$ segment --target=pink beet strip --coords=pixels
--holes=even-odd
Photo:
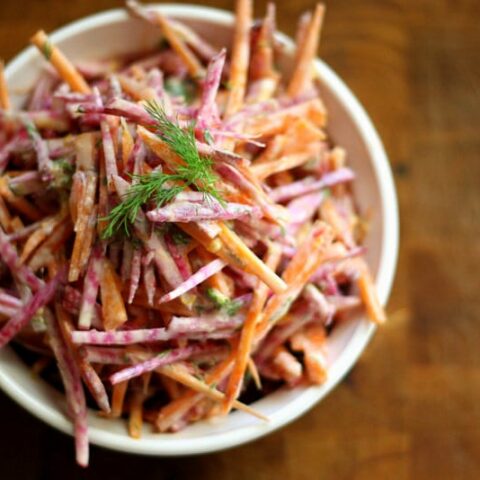
[[[96,300],[98,295],[102,263],[102,250],[98,245],[93,251],[88,266],[85,277],[82,297],[78,322],[78,328],[87,330],[91,327],[93,318],[95,313]]]
[[[147,213],[147,218],[153,222],[168,222],[183,223],[210,220],[231,220],[240,218],[246,216],[260,216],[261,214],[259,207],[246,205],[237,203],[227,203],[224,205],[213,199],[208,199],[202,204],[186,202],[173,202],[163,207],[152,210]]]
[[[27,325],[39,309],[48,304],[52,299],[55,294],[61,278],[59,274],[52,280],[37,291],[28,302],[25,306],[21,307],[7,322],[0,331],[0,348],[4,346],[21,330]]]
[[[185,281],[183,282],[176,288],[159,299],[158,303],[166,303],[178,297],[191,290],[195,287],[223,269],[226,265],[226,263],[220,259],[216,259],[201,268]]]
[[[77,344],[100,345],[130,345],[144,343],[164,342],[182,338],[201,341],[227,339],[232,337],[235,332],[231,330],[226,330],[211,332],[196,331],[192,333],[183,333],[171,332],[164,328],[159,328],[141,329],[137,330],[115,331],[104,332],[96,330],[82,331],[74,331],[71,333],[73,343]]]
[[[22,264],[14,246],[9,241],[8,237],[0,226],[0,256],[11,272],[13,276],[17,277],[19,281],[23,282],[33,290],[37,290],[44,284],[33,272],[33,271],[26,266]]]
[[[222,49],[218,54],[213,57],[209,64],[205,78],[202,87],[202,94],[200,102],[200,105],[197,116],[197,127],[201,129],[209,127],[214,122],[219,122],[218,108],[216,102],[216,98],[221,79],[226,56],[226,50]]]
[[[85,396],[81,381],[80,371],[73,352],[68,348],[68,344],[64,339],[57,321],[48,309],[45,318],[51,346],[55,356],[64,386],[68,407],[74,423],[74,431],[76,451],[76,459],[78,464],[84,467],[88,466],[89,456],[88,435],[87,412]]]
[[[184,280],[186,280],[192,275],[192,271],[190,263],[188,257],[176,243],[172,240],[171,235],[166,234],[165,237],[165,241],[170,254],[175,262]]]
[[[234,330],[240,327],[243,323],[245,318],[245,314],[239,314],[231,316],[221,313],[214,313],[212,314],[208,314],[198,317],[183,317],[173,316],[167,330],[172,334],[183,335],[194,333],[211,333],[224,330]]]
[[[312,177],[307,177],[303,179],[284,186],[278,187],[269,192],[269,197],[276,202],[282,202],[299,196],[336,185],[341,183],[345,183],[353,180],[355,176],[354,172],[350,169],[345,167],[334,171],[324,174],[321,179],[316,180]]]
[[[98,406],[103,412],[107,414],[111,412],[109,399],[105,387],[98,374],[89,362],[83,358],[82,358],[79,363],[81,375],[91,394]]]
[[[197,354],[203,354],[212,349],[212,345],[206,344],[194,344],[186,347],[169,350],[163,352],[150,359],[119,371],[110,376],[110,382],[114,385],[123,381],[126,381],[139,376],[144,373],[153,371],[158,368],[167,365],[180,361],[186,360]]]

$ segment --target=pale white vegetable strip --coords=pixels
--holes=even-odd
[[[212,349],[212,345],[206,344],[197,344],[195,345],[191,345],[181,348],[166,350],[152,358],[142,362],[116,372],[109,377],[110,381],[113,385],[139,376],[147,372],[151,372],[160,367],[188,359],[193,356],[200,353],[206,353]]]
[[[26,305],[20,308],[7,322],[0,331],[0,348],[4,346],[21,330],[27,325],[39,309],[45,306],[52,300],[60,281],[60,275],[57,275],[54,279],[40,288],[33,296]]]
[[[180,284],[177,288],[163,296],[159,299],[158,303],[164,303],[172,300],[180,296],[189,291],[215,274],[223,269],[226,265],[226,263],[219,259],[212,260],[213,261],[201,268],[196,272],[188,279]]]
[[[146,214],[148,219],[153,222],[166,222],[183,223],[210,220],[232,220],[247,216],[261,216],[260,208],[256,206],[251,206],[243,204],[230,202],[223,205],[214,199],[210,199],[205,201],[203,205],[198,203],[182,202],[173,202],[165,206],[150,211]]]
[[[80,311],[79,313],[78,328],[88,330],[91,326],[94,313],[99,288],[102,263],[101,257],[104,250],[100,246],[96,246],[93,250],[85,276]]]
[[[88,436],[87,412],[85,396],[81,381],[80,373],[73,353],[69,350],[67,342],[63,338],[62,333],[55,317],[47,309],[45,313],[45,318],[51,346],[55,356],[64,386],[70,414],[74,423],[74,430],[77,462],[82,466],[87,466],[89,457]]]
[[[19,281],[26,284],[33,290],[38,290],[43,285],[43,281],[36,276],[31,269],[24,265],[22,263],[18,255],[14,246],[9,241],[8,237],[0,227],[0,256],[11,272],[14,277],[18,278]]]
[[[128,303],[131,304],[134,298],[138,288],[140,279],[141,271],[141,250],[137,248],[134,248],[132,259],[131,271],[128,300]]]

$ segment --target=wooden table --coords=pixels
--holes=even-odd
[[[329,0],[328,13],[321,55],[346,81],[367,108],[385,143],[395,175],[401,209],[402,233],[399,268],[389,307],[390,321],[376,336],[350,375],[322,404],[293,424],[253,444],[217,454],[176,460],[133,457],[93,448],[90,468],[86,473],[73,465],[72,440],[43,425],[2,395],[0,399],[2,426],[0,441],[0,479],[16,479],[135,478],[150,479],[213,478],[225,480],[285,478],[299,480],[322,479],[480,479],[480,304],[478,300],[480,248],[480,127],[480,2],[476,0]],[[0,1],[0,55],[8,59],[25,46],[30,35],[40,26],[49,31],[86,14],[120,5],[121,1],[4,0]],[[279,27],[291,35],[294,30],[294,19],[314,2],[303,0],[279,1]],[[212,0],[204,3],[229,9],[234,1]],[[266,2],[257,1],[258,13]]]

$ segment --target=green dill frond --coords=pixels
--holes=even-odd
[[[223,202],[222,198],[215,186],[218,180],[217,176],[213,170],[213,162],[211,158],[200,157],[196,145],[194,127],[193,123],[189,125],[186,129],[182,129],[179,125],[168,118],[163,108],[156,101],[148,101],[145,107],[147,111],[156,122],[156,132],[162,139],[176,154],[182,158],[185,164],[178,167],[176,172],[185,182],[188,186],[194,186],[197,190],[210,195],[219,201]]]
[[[161,172],[154,172],[149,174],[132,176],[133,183],[118,205],[114,207],[106,218],[107,226],[103,233],[103,238],[107,239],[121,232],[129,237],[131,226],[135,221],[140,210],[146,203],[153,202],[158,207],[173,200],[177,195],[187,187],[192,187],[205,194],[205,199],[214,198],[218,201],[224,203],[223,199],[216,188],[218,178],[213,170],[213,163],[211,159],[200,157],[196,144],[194,128],[193,124],[183,130],[177,123],[170,120],[161,106],[152,100],[145,105],[146,110],[156,122],[156,132],[169,147],[184,161],[183,165],[178,166],[175,173],[169,174]]]

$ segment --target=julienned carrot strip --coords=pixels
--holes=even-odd
[[[23,197],[15,195],[11,190],[8,184],[6,177],[0,177],[0,194],[6,201],[12,207],[19,212],[26,216],[29,220],[36,221],[41,219],[41,212],[33,205],[28,200]]]
[[[311,277],[321,264],[328,259],[328,248],[332,245],[333,235],[327,225],[320,225],[323,227],[318,233],[314,232],[311,241],[304,242],[304,248],[300,248],[287,267],[282,276],[288,284],[287,290],[271,297],[267,303],[256,326],[255,339],[256,344],[263,339],[268,331],[287,313],[289,309]]]
[[[371,275],[368,267],[365,261],[361,260],[360,262],[361,268],[360,274],[357,281],[358,286],[362,300],[365,305],[369,317],[374,323],[381,324],[385,323],[387,318],[384,310],[381,304]]]
[[[69,283],[78,280],[81,270],[80,260],[82,255],[83,247],[86,238],[85,233],[91,220],[92,213],[94,212],[94,206],[97,184],[97,175],[93,172],[85,172],[86,180],[85,187],[79,208],[74,228],[75,234],[75,240],[70,261],[68,277]]]
[[[6,232],[10,232],[11,230],[11,223],[12,221],[10,213],[8,210],[7,206],[6,206],[2,196],[0,196],[0,225]]]
[[[33,252],[53,231],[66,217],[69,213],[65,207],[59,214],[49,217],[42,221],[38,228],[28,237],[24,245],[20,259],[23,264]]]
[[[302,364],[283,346],[279,346],[273,355],[271,363],[275,370],[286,383],[292,385],[298,382],[301,378],[303,371]]]
[[[279,277],[258,258],[244,243],[233,230],[232,230],[222,223],[220,237],[224,243],[224,248],[216,254],[226,261],[242,268],[249,273],[253,274],[259,278],[271,288],[274,292],[278,293],[286,290],[286,283]]]
[[[87,94],[92,92],[88,84],[73,65],[57,47],[51,43],[48,37],[43,30],[39,30],[31,39],[31,42],[35,45],[48,61],[50,61],[57,71],[60,77],[70,86],[73,91]]]
[[[242,107],[244,99],[247,82],[250,48],[250,32],[252,21],[252,0],[237,0],[236,7],[236,14],[235,27],[230,70],[229,89],[229,93],[225,113],[225,119],[236,113]]]
[[[187,389],[184,393],[174,400],[160,409],[156,422],[157,428],[162,432],[170,429],[181,420],[183,416],[187,414],[189,410],[197,404],[204,396],[203,394],[191,389]],[[230,371],[234,361],[235,353],[233,350],[230,355],[224,360],[218,364],[205,374],[204,381],[207,386],[215,385],[222,381]]]
[[[112,418],[118,418],[122,415],[125,396],[128,386],[128,381],[124,381],[117,384],[113,385],[112,390],[111,413]]]
[[[309,161],[314,157],[314,148],[304,151],[283,156],[277,160],[270,162],[253,165],[251,168],[253,174],[262,180],[274,174],[299,167]]]
[[[322,128],[326,125],[327,113],[324,104],[318,97],[314,99],[306,101],[283,110],[265,115],[258,115],[247,121],[245,127],[247,133],[259,137],[268,137],[284,133],[288,126],[294,121],[302,117],[307,118],[311,121],[318,127]]]
[[[303,42],[300,46],[301,49],[299,53],[292,77],[288,86],[287,92],[290,97],[294,97],[302,93],[308,86],[312,79],[313,66],[313,62],[315,58],[319,43],[320,33],[324,17],[325,7],[323,4],[317,4],[315,11],[305,35]]]
[[[88,219],[84,235],[84,240],[82,244],[82,248],[80,253],[79,264],[79,268],[81,272],[85,271],[95,240],[96,230],[98,215],[98,206],[95,205]]]
[[[301,331],[294,334],[290,341],[292,349],[296,351],[302,351],[304,354],[304,363],[306,368],[306,372],[311,382],[315,384],[321,384],[327,379],[327,367],[324,349],[326,338],[326,333],[324,325],[313,324],[306,327]]]
[[[312,11],[307,11],[301,15],[298,21],[297,28],[295,36],[295,44],[296,48],[295,50],[294,65],[297,65],[304,49],[305,39],[306,41],[308,31],[312,20]]]
[[[169,20],[164,15],[157,11],[154,11],[154,17],[156,22],[160,27],[165,37],[173,49],[180,57],[184,62],[191,76],[195,79],[199,79],[203,78],[205,72],[201,64],[185,43],[176,30],[171,25]]]
[[[134,146],[134,141],[131,134],[127,124],[123,116],[120,121],[121,122],[122,130],[121,144],[122,146],[122,161],[121,170],[123,171],[128,163],[131,154]]]
[[[127,314],[120,287],[120,281],[115,271],[111,262],[106,258],[103,259],[100,281],[100,289],[102,304],[102,314],[105,328],[107,331],[114,330],[125,323],[128,319]]]
[[[233,402],[238,396],[240,392],[243,378],[250,356],[256,325],[268,296],[269,290],[265,283],[258,282],[257,288],[254,291],[254,295],[244,324],[242,330],[237,350],[234,368],[229,378],[226,390],[226,399],[224,403],[224,410],[226,414],[231,409]],[[278,245],[270,244],[265,260],[265,264],[274,272],[280,262],[282,251]]]
[[[132,392],[130,400],[130,409],[128,425],[129,435],[133,438],[137,439],[141,438],[141,434],[143,423],[143,404],[145,397],[142,389],[137,387]]]
[[[258,390],[262,390],[262,385],[261,378],[255,363],[253,359],[250,356],[248,362],[247,366],[248,370],[254,382],[256,387]]]
[[[158,96],[154,89],[150,87],[146,86],[141,82],[132,78],[123,75],[119,75],[118,78],[120,84],[123,90],[130,95],[137,101],[144,100],[159,100]]]
[[[3,60],[0,60],[0,107],[7,111],[11,109],[11,103],[4,71],[4,64]]]
[[[221,392],[212,386],[198,379],[192,375],[180,364],[174,364],[162,367],[157,370],[158,372],[175,380],[191,389],[203,394],[207,397],[220,402],[225,399],[225,394]],[[267,417],[251,407],[238,401],[233,401],[233,407],[239,410],[241,410],[254,416],[264,421],[268,421],[268,417]]]

